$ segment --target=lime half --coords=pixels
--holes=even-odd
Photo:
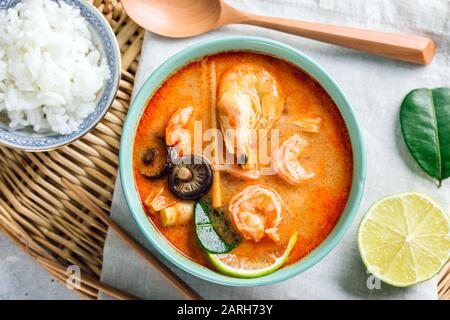
[[[450,224],[448,215],[430,198],[419,193],[411,192],[398,194],[385,198],[375,203],[369,210],[361,222],[358,231],[358,245],[361,256],[369,272],[383,281],[394,286],[403,287],[413,285],[431,278],[439,272],[449,258],[450,252]]]
[[[245,278],[254,278],[263,276],[272,273],[284,265],[295,244],[297,241],[297,233],[294,233],[286,244],[282,246],[275,246],[274,249],[268,252],[255,252],[250,256],[242,256],[232,253],[232,252],[224,254],[209,254],[210,260],[217,269],[225,274],[236,277]]]

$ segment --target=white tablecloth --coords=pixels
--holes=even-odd
[[[249,26],[228,26],[198,37],[178,40],[163,38],[150,33],[146,34],[138,73],[136,77],[135,90],[166,59],[191,44],[207,39],[231,35],[256,35],[280,41],[301,50],[322,65],[340,84],[352,102],[364,135],[368,162],[368,173],[365,191],[359,214],[341,243],[320,263],[303,274],[282,283],[265,287],[247,288],[236,288],[217,285],[198,279],[180,270],[175,271],[202,295],[210,299],[419,299],[436,299],[436,279],[407,289],[395,288],[383,283],[380,289],[369,289],[366,282],[371,281],[360,259],[355,239],[356,229],[361,216],[371,203],[389,194],[411,190],[421,191],[432,196],[447,210],[450,204],[450,181],[445,181],[440,190],[421,170],[408,152],[400,134],[398,117],[401,101],[410,90],[419,87],[449,86],[450,62],[450,24],[448,20],[450,5],[447,0],[390,0],[359,1],[355,0],[264,0],[239,0],[229,2],[241,9],[260,14],[317,21],[351,26],[432,36],[437,42],[438,49],[436,58],[430,66],[420,66],[380,58],[338,47],[270,30]],[[179,294],[139,257],[117,238],[113,232],[108,232],[105,248],[102,281],[142,297],[154,299],[180,298]],[[113,200],[112,217],[151,250],[148,244],[139,233],[130,216],[118,182]]]

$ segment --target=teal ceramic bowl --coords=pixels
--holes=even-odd
[[[253,37],[235,36],[205,41],[185,49],[169,59],[156,70],[152,74],[143,85],[132,103],[123,128],[120,149],[120,174],[123,190],[130,212],[141,232],[151,244],[163,257],[183,270],[200,278],[216,283],[233,286],[254,286],[274,284],[298,275],[316,264],[330,252],[340,241],[351,224],[357,212],[363,191],[366,162],[362,136],[352,106],[340,87],[322,67],[310,58],[297,50],[279,42],[262,38]],[[283,268],[271,274],[259,278],[247,279],[230,277],[202,266],[190,260],[177,251],[156,229],[146,215],[140,201],[133,177],[132,158],[133,141],[138,123],[148,100],[166,78],[188,63],[198,58],[224,51],[251,51],[263,53],[283,59],[296,65],[321,84],[337,105],[344,119],[350,134],[353,151],[354,169],[352,187],[348,201],[344,211],[336,226],[325,240],[314,250],[308,255],[296,263]]]

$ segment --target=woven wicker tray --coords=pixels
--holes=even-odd
[[[121,129],[130,101],[135,73],[137,69],[144,31],[128,18],[119,0],[93,0],[92,2],[106,17],[116,34],[122,55],[122,76],[117,96],[109,112],[101,123],[92,131],[76,142],[55,151],[40,153],[28,153],[16,151],[0,146],[0,229],[38,262],[54,277],[64,283],[70,275],[66,268],[71,265],[78,265],[82,273],[82,283],[78,292],[87,298],[96,299],[98,290],[104,287],[99,281],[102,268],[103,250],[107,227],[83,206],[83,200],[68,190],[62,183],[63,178],[82,187],[93,201],[109,214],[118,165],[118,152]],[[438,289],[440,299],[450,299],[450,263],[441,273]]]

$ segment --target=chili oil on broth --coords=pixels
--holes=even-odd
[[[274,127],[280,129],[280,143],[295,133],[301,135],[309,144],[303,151],[300,160],[305,170],[315,172],[316,176],[297,185],[291,185],[276,175],[266,175],[257,180],[245,181],[221,171],[222,198],[226,206],[232,197],[248,185],[257,184],[273,188],[278,192],[288,210],[284,209],[282,222],[280,226],[281,243],[287,242],[289,238],[294,232],[298,231],[298,240],[289,257],[288,264],[295,262],[308,254],[324,240],[335,226],[345,207],[351,188],[353,169],[352,153],[350,139],[343,119],[337,107],[322,87],[297,67],[280,59],[262,54],[246,52],[227,52],[202,58],[187,65],[168,78],[150,99],[138,125],[134,145],[134,173],[135,181],[140,197],[144,200],[150,193],[158,190],[162,187],[168,188],[166,178],[151,181],[140,175],[136,168],[137,155],[140,145],[147,135],[164,135],[167,122],[176,110],[191,105],[195,107],[192,119],[202,121],[203,130],[211,127],[210,115],[212,90],[211,86],[210,65],[214,62],[217,84],[224,73],[234,65],[244,62],[263,67],[276,78],[285,99],[284,112]],[[205,266],[212,267],[196,238],[194,222],[168,227],[162,225],[158,215],[148,215],[157,229],[173,246],[190,259]],[[265,238],[257,243],[246,240],[231,252],[240,255],[250,255],[256,250],[266,250],[275,244],[269,239]],[[322,121],[318,133],[303,132],[289,121],[300,118],[313,118],[320,117]],[[193,120],[188,129],[193,135]],[[203,141],[203,148],[210,143]]]

